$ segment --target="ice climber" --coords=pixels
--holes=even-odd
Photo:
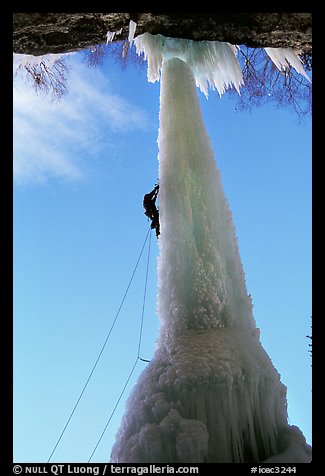
[[[159,185],[155,185],[154,189],[149,193],[144,195],[143,204],[143,206],[145,210],[145,214],[151,221],[151,229],[155,229],[157,238],[159,238],[158,237],[160,233],[159,216],[159,212],[157,208],[155,203],[157,198],[159,189]]]

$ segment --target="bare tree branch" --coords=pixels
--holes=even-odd
[[[49,94],[52,99],[61,99],[67,90],[67,73],[68,69],[63,59],[57,59],[52,65],[48,65],[43,60],[38,63],[33,62],[20,64],[17,69],[16,73],[25,73],[27,81],[31,81],[37,93]]]

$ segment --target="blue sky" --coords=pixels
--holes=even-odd
[[[146,236],[148,225],[142,206],[143,195],[154,187],[158,173],[159,83],[147,83],[146,69],[132,63],[124,70],[112,58],[107,58],[99,69],[88,68],[83,62],[81,53],[69,57],[70,70],[67,96],[57,103],[39,95],[18,75],[14,77],[14,426],[14,461],[19,462],[43,462],[47,460],[80,393],[115,317]],[[306,335],[311,333],[311,120],[307,118],[300,124],[293,112],[266,105],[249,112],[237,112],[235,98],[211,92],[208,100],[198,90],[203,114],[234,220],[249,293],[252,297],[256,322],[261,331],[261,340],[288,389],[288,408],[290,423],[299,426],[311,444],[311,360]],[[106,348],[80,403],[51,461],[56,462],[84,462],[88,460],[114,407],[137,355],[147,255],[146,247],[133,282]],[[159,324],[156,308],[156,264],[158,249],[154,233],[151,242],[149,277],[140,357],[148,360],[153,356]],[[113,417],[91,461],[107,461],[123,411],[125,400],[146,363],[140,361]]]

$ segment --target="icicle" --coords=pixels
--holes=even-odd
[[[132,45],[134,38],[136,28],[137,24],[137,23],[132,20],[130,20],[129,25],[129,32],[128,39],[130,46]]]
[[[294,49],[290,48],[265,48],[266,52],[271,59],[275,65],[280,71],[284,71],[289,69],[290,65],[300,74],[304,76],[310,83],[311,80],[306,73],[303,67],[303,64],[298,54]]]

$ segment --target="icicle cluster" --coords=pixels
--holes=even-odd
[[[178,39],[145,33],[134,39],[138,54],[143,54],[148,63],[148,82],[154,82],[159,80],[162,67],[163,59],[175,57],[179,58],[186,62],[191,67],[196,80],[196,84],[205,95],[208,96],[208,88],[217,89],[221,96],[227,88],[234,86],[238,92],[243,82],[242,72],[236,56],[236,47],[227,42],[209,41],[196,41],[185,39]]]
[[[266,52],[271,59],[275,65],[280,71],[284,71],[288,69],[292,66],[298,73],[302,75],[310,82],[312,82],[304,70],[302,61],[300,59],[298,52],[291,48],[265,48]]]
[[[173,57],[176,57],[186,62],[191,68],[195,78],[196,84],[207,98],[209,86],[212,90],[218,90],[220,97],[227,89],[234,87],[240,94],[240,87],[244,84],[242,71],[237,58],[238,47],[227,42],[211,41],[197,41],[186,39],[179,39],[146,33],[139,36],[135,39],[136,48],[139,55],[143,54],[148,63],[148,81],[153,82],[158,81],[160,77],[163,61]],[[284,71],[291,66],[300,74],[304,76],[308,81],[311,81],[303,68],[298,52],[290,48],[265,48],[265,50],[273,62],[280,71]]]
[[[131,46],[133,42],[136,29],[137,23],[132,20],[130,20],[129,24],[129,28],[128,41]],[[113,41],[116,35],[120,35],[122,32],[123,28],[118,29],[120,30],[112,31],[107,31],[106,38],[107,36],[107,44]]]
[[[107,35],[106,33],[107,39],[107,44],[111,42],[113,42],[113,41],[115,37],[115,35],[120,35],[122,32],[122,28],[118,29],[120,30],[112,31],[107,31]]]

